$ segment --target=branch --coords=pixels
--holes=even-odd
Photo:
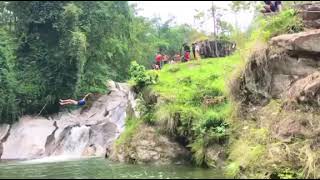
[[[41,110],[37,116],[39,116],[46,106],[48,104],[46,103]]]

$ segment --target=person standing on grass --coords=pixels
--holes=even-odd
[[[155,62],[159,69],[161,69],[161,65],[163,58],[162,54],[161,54],[159,51],[155,57]]]
[[[200,47],[198,43],[195,43],[195,58],[196,60],[200,59]]]
[[[188,62],[190,59],[190,47],[186,44],[188,43],[184,43],[183,46],[184,51],[183,62]]]

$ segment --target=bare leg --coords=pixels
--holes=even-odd
[[[264,8],[265,9],[260,11],[263,13],[270,13],[271,11],[271,7],[269,5],[265,5]]]
[[[60,100],[60,105],[64,105],[71,104],[77,105],[79,103],[77,101],[70,99],[66,99],[68,100]]]

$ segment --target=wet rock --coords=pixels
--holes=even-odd
[[[29,116],[25,116],[17,123],[12,125],[12,127],[10,131],[10,135],[7,140],[3,144],[3,150],[2,159],[27,159],[39,157],[45,153],[45,145],[47,137],[54,131],[54,127],[50,121],[43,118],[38,118]]]
[[[90,146],[86,148],[82,154],[82,156],[95,156],[96,152],[96,148],[92,143]]]
[[[214,168],[221,167],[226,159],[227,157],[225,150],[227,148],[220,145],[215,145],[210,147],[206,150],[206,155],[207,165],[210,167]]]
[[[10,125],[8,124],[4,124],[0,126],[0,158],[1,158],[3,151],[3,142],[5,142],[10,134]]]
[[[128,143],[119,145],[112,148],[110,159],[117,161],[124,162],[140,164],[150,163],[151,164],[163,164],[182,163],[186,163],[192,155],[184,147],[162,135],[158,134],[154,128],[145,125],[141,125],[140,129]]]

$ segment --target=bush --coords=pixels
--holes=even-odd
[[[270,38],[283,34],[297,33],[298,32],[303,31],[303,25],[304,27],[302,20],[298,15],[296,11],[292,9],[288,9],[288,10],[283,11],[276,15],[268,17],[260,17],[256,20],[257,22],[253,27],[253,31],[251,35],[251,41],[255,41],[256,40],[261,39],[264,41],[268,41]]]
[[[302,21],[298,16],[297,12],[295,10],[291,9],[288,10],[284,11],[283,11],[279,14],[275,16],[270,16],[272,17],[267,18],[268,23],[266,23],[265,29],[270,32],[270,36],[272,37],[275,36],[282,34],[292,33],[296,33],[302,31],[303,29],[303,25]]]
[[[19,111],[16,94],[17,91],[19,91],[18,86],[13,69],[14,51],[15,45],[10,37],[8,33],[1,29],[0,30],[0,85],[1,83],[0,90],[1,95],[0,102],[0,123],[12,123],[18,119]]]
[[[141,89],[146,86],[154,84],[158,81],[158,75],[156,72],[152,71],[146,71],[144,66],[140,65],[135,61],[132,61],[129,70],[130,77],[132,82],[133,80],[133,86],[138,87],[136,88]]]

